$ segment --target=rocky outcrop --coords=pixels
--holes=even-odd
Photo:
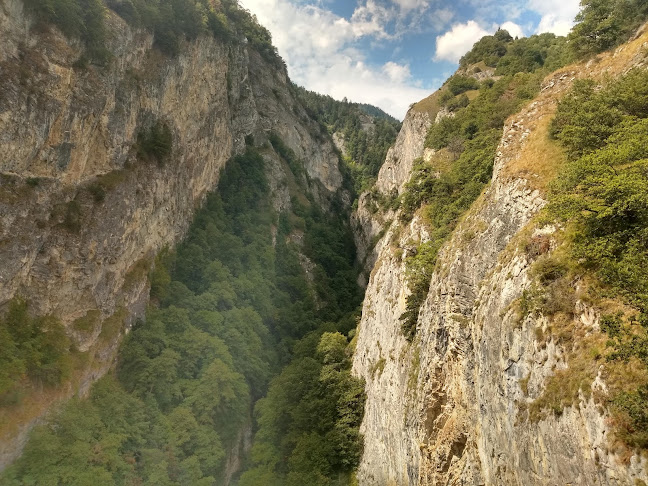
[[[380,192],[387,194],[394,190],[402,192],[404,184],[409,180],[414,161],[423,155],[424,145],[427,132],[434,120],[428,112],[412,107],[405,117],[402,128],[393,147],[388,151],[385,162],[380,170],[376,186]]]
[[[376,263],[369,279],[352,370],[366,380],[367,403],[362,429],[366,446],[358,474],[360,485],[553,485],[558,484],[619,485],[648,483],[648,460],[639,454],[622,456],[610,444],[609,413],[591,398],[595,393],[582,393],[578,402],[559,413],[532,419],[526,409],[541,394],[554,372],[571,366],[564,349],[555,340],[545,337],[547,319],[528,317],[520,321],[513,304],[529,285],[530,257],[518,246],[524,232],[537,236],[552,234],[552,227],[536,227],[533,218],[545,204],[542,189],[551,173],[551,159],[533,151],[535,140],[543,140],[558,99],[578,77],[606,77],[646,63],[647,36],[642,37],[589,65],[566,69],[545,80],[540,97],[507,122],[496,160],[492,183],[468,213],[440,254],[418,322],[416,339],[410,345],[401,334],[399,317],[405,309],[407,286],[404,261],[411,246],[427,240],[425,228],[418,219],[401,228],[393,224],[377,246]],[[584,305],[577,308],[574,325],[585,333],[597,332],[597,317]],[[392,188],[408,178],[405,170],[385,168],[379,187]],[[377,234],[381,225],[368,215],[364,226]],[[592,391],[606,389],[601,375],[592,383]],[[404,160],[405,168],[411,167],[411,161]]]
[[[378,206],[376,199],[394,198],[403,191],[405,183],[409,180],[414,161],[424,155],[426,135],[436,116],[436,112],[414,105],[407,114],[395,143],[388,151],[385,162],[381,168],[373,191],[363,193],[359,198],[357,210],[353,212],[351,219],[354,230],[358,259],[368,274],[375,264],[382,247],[383,236],[393,220],[394,212]],[[366,285],[366,279],[362,278],[361,284]]]
[[[30,414],[17,417],[5,410],[0,440],[0,468],[18,454],[29,426],[55,401],[85,389],[111,366],[122,334],[133,320],[144,315],[148,299],[147,274],[158,252],[180,240],[204,196],[217,185],[220,170],[231,156],[244,150],[247,142],[263,146],[272,130],[304,161],[312,191],[323,204],[343,185],[334,145],[294,98],[284,68],[266,61],[244,41],[227,44],[206,36],[183,46],[180,55],[170,59],[153,48],[150,33],[133,30],[108,10],[109,49],[115,56],[107,66],[82,67],[78,62],[83,48],[54,30],[34,30],[20,0],[0,1],[0,86],[0,307],[17,295],[29,301],[32,313],[56,315],[67,327],[80,350],[88,353],[88,366],[60,395],[42,394],[35,399]],[[172,152],[162,163],[137,153],[138,136],[158,122],[171,128]],[[92,330],[76,330],[74,321],[87,315],[97,316]]]

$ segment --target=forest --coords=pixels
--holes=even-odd
[[[2,484],[13,485],[135,485],[211,485],[223,479],[230,453],[240,453],[241,430],[256,430],[250,469],[241,479],[241,485],[332,485],[345,478],[347,484],[361,453],[360,426],[364,400],[364,383],[350,375],[350,343],[361,298],[356,279],[354,246],[343,214],[324,213],[308,194],[303,177],[293,195],[293,211],[277,214],[273,209],[262,156],[251,146],[246,154],[230,160],[222,174],[218,191],[211,194],[197,216],[185,241],[174,251],[161,254],[150,276],[152,303],[145,322],[136,323],[121,347],[116,370],[94,386],[88,400],[72,400],[48,424],[36,428],[23,455],[2,477]],[[38,369],[39,378],[57,382],[59,374],[47,375],[48,363],[59,360],[54,340],[38,355],[15,358],[12,368]],[[17,303],[2,323],[11,331],[17,318],[24,319],[25,305]],[[299,255],[306,255],[315,265],[311,281],[306,274]],[[294,231],[304,234],[303,247],[293,241]],[[295,156],[284,146],[287,159]],[[45,324],[34,321],[37,330]]]
[[[352,181],[353,190],[357,196],[367,190],[374,184],[381,166],[385,160],[389,148],[393,145],[402,125],[398,121],[375,106],[350,102],[345,99],[341,101],[336,100],[329,96],[319,94],[294,85],[295,93],[310,116],[319,122],[331,135],[336,134],[341,135],[347,152],[342,158],[347,177]]]

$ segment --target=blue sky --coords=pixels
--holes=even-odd
[[[287,64],[293,81],[311,90],[330,95],[336,98],[374,104],[401,120],[410,105],[434,92],[457,67],[458,59],[482,36],[493,32],[500,26],[507,28],[515,37],[543,32],[567,33],[578,10],[580,0],[299,0],[239,0],[241,5],[256,15],[259,21],[271,31],[274,43]]]

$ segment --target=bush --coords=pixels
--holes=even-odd
[[[461,95],[456,97],[447,102],[445,106],[446,106],[449,111],[454,112],[460,109],[468,106],[470,102],[468,97],[465,93]]]
[[[648,80],[648,72],[635,71],[590,97],[590,101],[577,104],[569,99],[560,105],[554,126],[554,134],[566,147],[573,158],[554,185],[549,209],[556,218],[570,222],[575,231],[571,246],[574,258],[595,269],[602,280],[642,309],[648,310],[648,280],[640,270],[648,259],[647,245],[648,231],[648,180],[645,176],[648,156],[645,140],[648,136],[648,107],[645,84]],[[586,126],[588,120],[592,120],[594,112],[614,114],[599,123]],[[592,90],[591,84],[574,86],[577,100],[583,89]]]
[[[474,90],[479,88],[479,84],[477,80],[471,77],[460,75],[454,75],[446,82],[446,86],[450,93],[455,96],[463,93],[470,90]]]
[[[41,22],[52,23],[60,29],[66,36],[79,38],[86,44],[89,54],[92,59],[104,64],[108,58],[108,54],[104,47],[106,34],[104,23],[104,6],[101,0],[25,0],[26,6],[36,17]]]
[[[576,24],[569,36],[570,46],[573,52],[580,57],[587,57],[614,47],[628,40],[640,25],[648,19],[648,4],[643,0],[581,0],[581,10],[576,19]]]
[[[74,233],[78,233],[81,229],[81,225],[82,209],[80,203],[76,200],[72,200],[67,203],[63,222],[63,226],[69,231]]]
[[[15,299],[10,302],[8,311],[0,320],[0,400],[9,393],[17,388],[22,382],[26,378],[39,385],[52,386],[60,384],[68,375],[71,370],[69,356],[70,342],[65,333],[63,326],[55,319],[51,317],[31,317],[28,312],[28,306],[26,302],[19,299]]]
[[[171,130],[165,122],[157,121],[147,130],[140,131],[137,142],[138,154],[141,157],[147,158],[151,157],[156,159],[159,163],[163,163],[167,157],[172,153],[173,139]]]
[[[460,66],[463,67],[483,61],[487,66],[494,67],[496,66],[500,58],[504,56],[507,52],[507,45],[513,40],[509,33],[505,30],[499,29],[495,35],[491,36],[484,36],[473,46],[472,50],[462,57],[460,61]]]

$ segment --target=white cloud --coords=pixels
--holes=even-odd
[[[411,74],[409,65],[401,65],[397,63],[389,61],[385,64],[382,69],[384,73],[388,76],[391,81],[398,83],[403,83],[411,78]]]
[[[503,29],[508,31],[509,33],[513,38],[518,37],[520,38],[525,36],[524,32],[522,28],[522,27],[515,23],[510,21],[503,23],[500,27]]]
[[[435,60],[445,60],[453,62],[458,62],[461,57],[472,48],[475,42],[484,36],[490,33],[485,30],[473,19],[463,24],[455,24],[450,31],[436,38],[436,51]]]
[[[566,35],[571,29],[574,23],[574,17],[579,13],[580,4],[580,0],[529,0],[526,7],[542,16],[535,33],[551,32],[560,35]]]
[[[429,1],[425,0],[391,0],[396,4],[403,10],[408,11],[416,9],[423,10],[427,9],[429,6]]]
[[[353,101],[374,104],[399,119],[403,118],[410,104],[428,96],[432,90],[419,88],[420,83],[412,78],[408,65],[391,62],[375,67],[367,64],[365,57],[355,46],[355,42],[365,37],[381,39],[392,38],[395,34],[388,32],[387,26],[394,18],[400,8],[416,8],[428,3],[417,0],[393,0],[399,5],[392,7],[386,7],[374,0],[368,0],[359,7],[349,21],[323,8],[311,5],[299,5],[287,0],[240,0],[241,5],[257,15],[260,22],[269,29],[273,36],[273,42],[286,62],[293,81],[311,90],[330,95],[338,99],[346,97]]]
[[[384,27],[397,16],[396,11],[382,6],[377,3],[373,0],[367,0],[366,4],[362,6],[358,6],[353,13],[350,23],[353,29],[354,34],[358,37],[372,35],[381,38],[386,38],[390,36]]]
[[[442,31],[451,21],[454,18],[455,14],[453,11],[447,8],[440,8],[442,9],[437,9],[429,13],[428,18],[428,22],[433,28],[435,32]]]
[[[472,49],[473,45],[484,36],[493,34],[499,28],[505,29],[514,37],[525,37],[524,29],[519,25],[511,21],[508,21],[501,24],[492,24],[490,31],[485,30],[475,20],[471,20],[463,24],[455,24],[450,31],[436,38],[436,53],[434,59],[438,61],[444,60],[457,63],[464,54]]]

